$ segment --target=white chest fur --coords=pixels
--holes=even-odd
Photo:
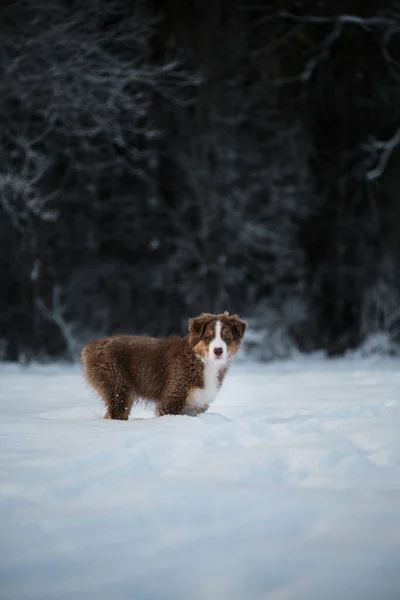
[[[210,405],[215,398],[219,390],[219,382],[218,377],[223,365],[220,365],[218,361],[207,359],[204,362],[204,388],[196,388],[192,395],[191,404],[194,408],[201,409]]]

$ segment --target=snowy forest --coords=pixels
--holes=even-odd
[[[123,331],[155,335],[185,332],[188,318],[204,311],[236,311],[264,332],[279,332],[280,346],[293,346],[305,352],[324,348],[331,356],[359,346],[372,335],[385,332],[396,348],[400,333],[400,0],[277,1],[206,0],[3,0],[0,9],[1,60],[0,129],[0,354],[2,359],[76,358],[83,343],[95,336]]]

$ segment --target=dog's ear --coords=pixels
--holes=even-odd
[[[228,317],[230,326],[231,326],[232,330],[236,336],[241,340],[244,336],[245,332],[247,328],[247,323],[238,317],[238,315],[232,315]]]
[[[189,333],[195,335],[200,335],[204,324],[204,320],[201,315],[200,317],[191,318],[189,319],[188,324]]]
[[[204,330],[208,323],[209,323],[213,320],[213,316],[207,313],[203,313],[203,314],[197,317],[189,319],[189,333],[196,336],[200,336],[203,334]]]

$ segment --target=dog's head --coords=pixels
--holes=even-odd
[[[237,353],[241,345],[243,337],[247,328],[247,324],[236,315],[230,315],[226,312],[218,315],[208,313],[204,313],[198,317],[189,320],[189,341],[196,354],[206,359],[221,362],[221,366],[226,363]]]

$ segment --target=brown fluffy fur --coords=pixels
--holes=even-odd
[[[155,401],[157,415],[193,413],[190,402],[193,391],[204,386],[204,363],[198,359],[205,355],[208,349],[210,330],[216,321],[220,319],[230,356],[234,356],[239,349],[247,324],[236,315],[230,315],[226,312],[221,315],[204,314],[189,321],[189,336],[181,338],[158,339],[127,335],[111,336],[90,342],[83,350],[82,357],[86,379],[101,397],[107,408],[105,418],[127,420],[134,402],[140,398]],[[218,379],[220,386],[229,365],[221,367]],[[203,413],[207,408],[195,410]]]

